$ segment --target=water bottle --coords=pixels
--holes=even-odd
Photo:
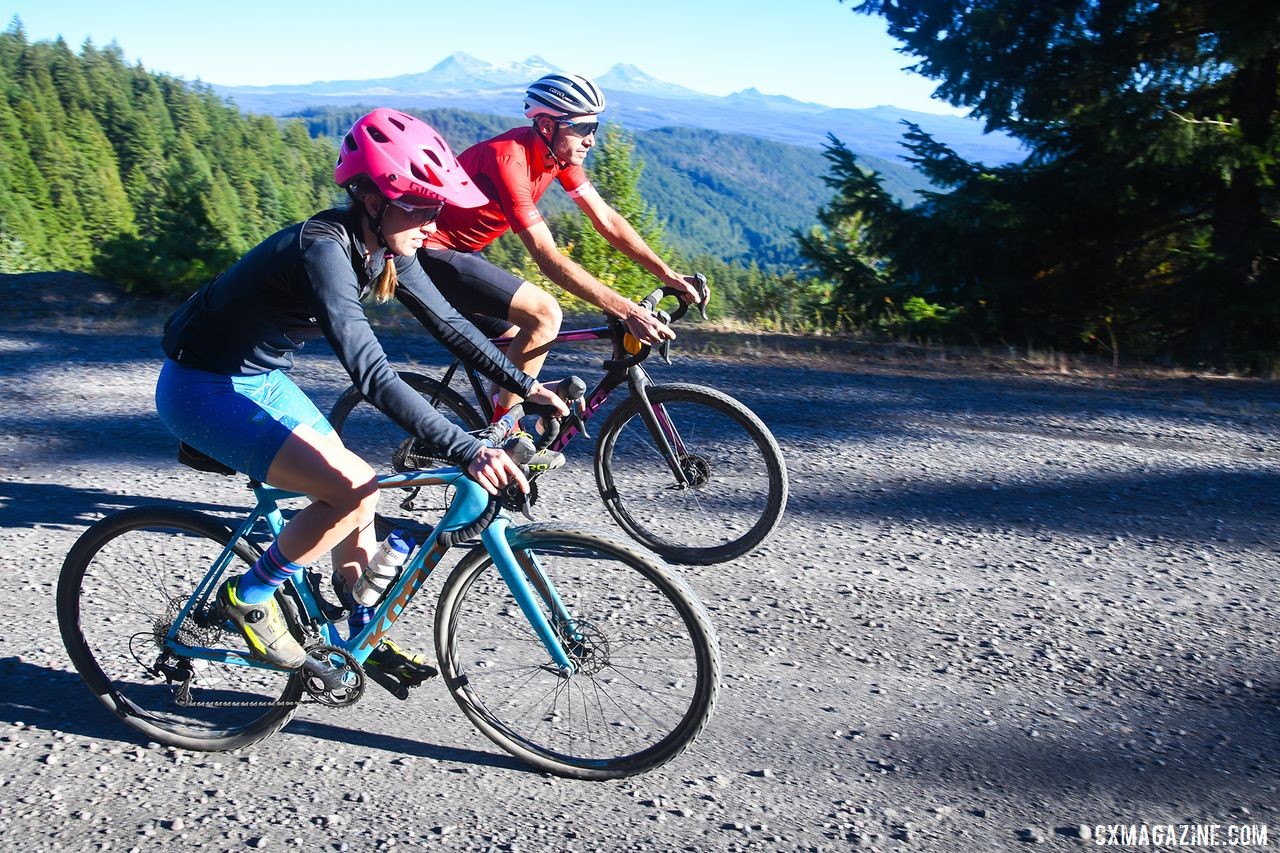
[[[403,533],[397,530],[392,532],[378,547],[355,586],[352,595],[359,605],[374,606],[399,577],[401,567],[406,561],[413,546],[412,541]]]

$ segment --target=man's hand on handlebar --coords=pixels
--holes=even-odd
[[[665,285],[674,291],[680,300],[695,306],[704,302],[703,293],[700,288],[698,277],[694,275],[687,275],[677,274],[672,277],[664,280]],[[709,300],[709,286],[706,291]]]
[[[653,313],[638,304],[622,321],[630,333],[642,343],[653,345],[660,343],[664,340],[673,340],[676,336],[667,324],[663,322]]]
[[[502,488],[512,481],[516,482],[524,494],[529,492],[529,484],[520,466],[502,448],[483,447],[467,467],[467,473],[491,495],[497,495]]]

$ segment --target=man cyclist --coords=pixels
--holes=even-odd
[[[669,327],[638,305],[604,285],[574,261],[560,253],[536,203],[556,179],[608,242],[666,285],[678,290],[685,301],[697,302],[700,296],[691,279],[674,272],[645,242],[627,220],[602,199],[590,183],[582,165],[594,142],[606,98],[593,81],[578,75],[552,73],[528,86],[523,111],[533,122],[470,147],[459,156],[459,162],[488,200],[477,208],[447,207],[439,218],[437,231],[427,239],[419,253],[422,266],[447,300],[468,318],[481,315],[507,323],[478,322],[481,330],[513,337],[506,353],[513,363],[530,376],[537,376],[561,322],[561,310],[551,294],[484,259],[479,252],[510,228],[519,236],[544,275],[565,290],[620,318],[634,337],[649,345],[676,337]],[[508,389],[498,389],[494,419],[500,418],[521,399]]]

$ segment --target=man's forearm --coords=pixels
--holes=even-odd
[[[600,229],[601,235],[616,249],[626,255],[643,268],[656,277],[664,279],[675,275],[674,271],[660,258],[653,251],[629,222],[619,214],[615,216],[609,225]]]
[[[535,253],[534,258],[540,269],[549,279],[570,293],[601,308],[614,316],[625,318],[634,310],[635,304],[598,281],[573,261],[557,252],[548,254]]]

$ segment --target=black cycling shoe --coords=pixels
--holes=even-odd
[[[424,656],[401,648],[389,639],[383,639],[381,643],[371,652],[365,662],[365,666],[376,668],[400,681],[405,687],[413,687],[439,674],[438,670],[427,662]]]

